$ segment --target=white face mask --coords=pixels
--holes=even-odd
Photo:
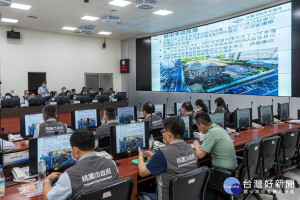
[[[64,93],[66,93],[66,90],[63,90]]]

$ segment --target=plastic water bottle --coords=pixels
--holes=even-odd
[[[5,177],[3,172],[2,165],[0,165],[0,196],[4,196],[5,194]]]
[[[39,182],[44,181],[44,180],[46,177],[46,162],[45,162],[43,157],[41,157],[39,162],[38,165],[38,180]]]
[[[152,153],[154,150],[154,141],[153,134],[150,134],[149,143],[149,149]]]

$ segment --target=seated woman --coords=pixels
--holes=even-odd
[[[207,113],[209,112],[207,107],[203,100],[202,99],[198,99],[195,101],[196,109],[194,113],[195,116],[198,112],[199,112],[201,111]]]
[[[215,103],[217,107],[216,108],[214,112],[215,113],[226,113],[226,118],[228,122],[230,117],[230,112],[223,98],[219,97],[216,100],[215,98]]]

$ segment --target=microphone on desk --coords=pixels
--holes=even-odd
[[[191,95],[190,97],[190,104],[191,102]]]
[[[3,147],[4,143],[3,145],[4,141],[3,143],[4,137],[4,127],[2,127],[1,130],[1,140],[2,138],[1,144],[2,142],[1,147],[1,161],[0,162],[3,167],[4,162],[3,164],[4,149]]]
[[[141,107],[141,103],[140,101],[139,106],[138,119],[140,116],[140,111]]]
[[[167,101],[165,108],[165,112],[167,113],[168,112],[167,108],[168,102],[168,98],[166,99]],[[166,117],[166,114],[165,115]]]
[[[251,101],[251,111],[253,108],[253,101]]]

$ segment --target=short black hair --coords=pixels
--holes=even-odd
[[[65,88],[67,87],[62,87],[62,91],[64,88],[67,89]]]
[[[209,126],[212,121],[211,120],[208,113],[207,113],[200,111],[195,117],[195,118],[197,125],[204,124],[202,125]]]
[[[95,135],[90,131],[86,129],[77,129],[79,130],[75,130],[73,134],[71,135],[70,139],[70,143],[71,147],[76,147],[83,151],[90,151],[94,150],[95,144]]]
[[[115,108],[111,107],[106,107],[104,110],[105,113],[109,120],[114,120],[116,117],[116,112]]]
[[[185,102],[182,104],[182,108],[183,108],[187,111],[189,111],[187,112],[193,111],[193,107],[191,103],[189,102]]]
[[[28,96],[35,95],[35,92],[30,92],[28,95]]]
[[[77,91],[74,89],[70,90],[73,91]]]
[[[164,123],[164,128],[166,131],[170,131],[173,134],[174,138],[178,139],[182,139],[185,131],[185,124],[182,118],[178,116],[171,116],[173,117],[168,117],[164,120],[163,125]]]
[[[42,85],[44,82],[46,85],[47,82],[46,81],[42,81]]]
[[[51,97],[55,97],[53,96],[58,92],[56,91],[51,91],[50,94]]]
[[[10,93],[6,93],[5,96],[10,96],[12,99],[12,94]]]
[[[86,87],[82,87],[82,91],[84,89],[86,89]]]
[[[56,115],[57,111],[56,106],[52,105],[46,105],[42,110],[43,115],[45,119],[55,118],[56,120]]]
[[[89,90],[93,90],[93,88],[89,88]]]
[[[151,114],[155,112],[155,106],[150,102],[148,102],[144,104],[143,107],[143,111],[145,111],[149,114]]]
[[[99,92],[100,90],[103,91],[103,88],[99,88]]]

